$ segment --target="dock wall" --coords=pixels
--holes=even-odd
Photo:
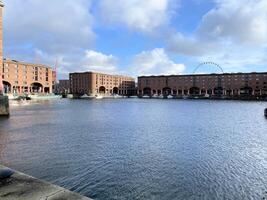
[[[7,96],[4,96],[0,95],[0,116],[9,116],[9,101]]]
[[[70,191],[61,187],[45,182],[27,175],[16,171],[10,178],[0,180],[0,200],[15,200],[17,199],[22,200],[93,200],[86,197]],[[6,169],[5,167],[0,165],[0,170]]]

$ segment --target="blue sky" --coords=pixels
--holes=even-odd
[[[138,0],[61,0],[53,1],[39,0],[9,0],[5,2],[4,18],[4,53],[5,57],[28,62],[36,62],[54,66],[57,61],[59,78],[67,78],[69,72],[80,71],[94,71],[135,76],[142,75],[177,74],[190,74],[199,63],[207,61],[212,61],[222,66],[225,72],[239,72],[266,71],[267,56],[267,0],[261,0]],[[211,65],[199,69],[198,73],[210,73],[219,71]]]

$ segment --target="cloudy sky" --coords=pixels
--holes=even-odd
[[[267,71],[267,0],[115,0],[22,0],[6,0],[4,12],[4,57],[24,61],[42,63],[53,66],[58,62],[58,70],[59,78],[67,78],[69,72],[90,70],[118,74],[118,73],[135,76],[141,75],[176,74],[191,74],[199,63],[207,61],[215,62],[223,67],[225,72],[240,72]],[[198,73],[213,72],[219,71],[215,67],[207,66],[199,69]]]

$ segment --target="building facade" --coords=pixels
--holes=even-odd
[[[85,95],[83,94],[92,95],[99,94],[106,95],[110,95],[115,94],[128,96],[126,95],[132,95],[135,89],[135,79],[131,77],[117,75],[113,75],[91,72],[85,72],[83,73],[70,73],[69,77],[70,85],[70,93],[77,95]]]
[[[186,75],[160,76],[143,76],[138,78],[138,94],[141,96],[146,95],[150,96],[155,95],[165,95],[182,96],[186,95],[191,96],[220,96],[239,97],[237,96],[266,97],[267,95],[267,72],[263,73],[258,73],[234,73],[212,74]]]
[[[25,94],[36,93],[52,93],[53,83],[53,72],[52,68],[44,65],[38,64],[26,63],[13,60],[8,60],[4,59],[1,72],[2,72],[3,89],[4,93],[15,93],[20,94],[27,93]]]
[[[3,15],[3,11],[4,3],[3,5],[2,1],[0,1],[0,66],[3,66],[3,21],[2,17]],[[3,89],[2,76],[2,72],[0,69],[0,95],[4,94],[3,93]]]
[[[56,83],[54,92],[58,94],[66,94],[70,93],[70,84],[69,80],[59,80],[57,84]]]

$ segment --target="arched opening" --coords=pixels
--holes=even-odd
[[[44,90],[45,93],[50,93],[50,88],[49,87],[45,87]]]
[[[201,95],[205,95],[206,94],[206,90],[204,89],[201,90]]]
[[[143,89],[143,95],[147,95],[150,96],[151,94],[151,88],[147,88],[149,87]]]
[[[214,94],[218,96],[224,95],[223,94],[223,88],[221,87],[218,87],[214,88]]]
[[[43,85],[37,82],[35,82],[31,84],[31,92],[34,93],[39,93],[43,92]]]
[[[10,93],[11,93],[11,88],[12,88],[10,83],[6,81],[3,81],[3,92],[7,94]]]
[[[101,94],[105,94],[106,92],[106,88],[103,86],[102,85],[99,89],[99,93]]]
[[[167,96],[170,95],[171,95],[171,88],[167,87],[163,88],[163,95]]]
[[[153,95],[156,95],[158,93],[156,92],[158,91],[154,90],[152,91]]]
[[[200,89],[197,87],[194,87],[190,88],[189,92],[191,96],[192,95],[199,95]]]
[[[238,96],[239,94],[239,90],[238,89],[234,89],[233,92],[233,93],[234,96]]]
[[[212,89],[208,89],[207,92],[208,95],[212,95],[213,94]]]
[[[177,95],[177,90],[173,90],[173,95]]]
[[[267,89],[263,89],[261,92],[262,96],[265,97],[267,96]]]
[[[250,87],[244,87],[240,89],[240,95],[247,96],[251,96],[253,93],[253,89]]]
[[[118,95],[119,91],[118,87],[114,87],[112,93],[116,95]]]
[[[226,93],[227,96],[231,96],[232,94],[232,90],[231,89],[227,89],[226,92]]]

